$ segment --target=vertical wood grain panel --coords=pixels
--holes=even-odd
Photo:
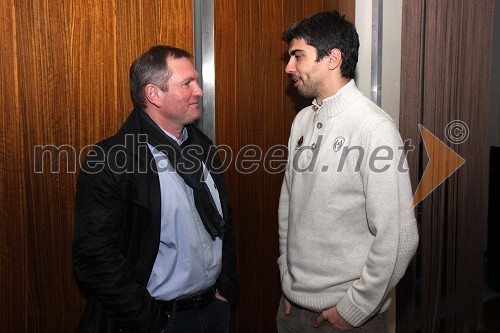
[[[228,19],[236,17],[236,1],[214,1],[215,65],[215,85],[216,99],[215,103],[216,133],[217,146],[227,145],[226,154],[220,153],[219,155],[224,165],[234,163],[236,149],[239,145],[239,139],[237,134],[238,112],[238,96],[235,92],[237,85],[237,69],[235,53],[237,46],[237,37],[238,31],[235,19]],[[239,243],[241,212],[237,189],[240,187],[235,167],[228,167],[225,176],[232,212],[232,216],[235,240]],[[234,307],[231,314],[230,331],[236,333],[239,319],[239,312]],[[239,252],[237,249],[237,271],[241,280]],[[238,303],[240,308],[244,307],[239,295]]]
[[[403,1],[402,50],[402,58],[401,91],[400,131],[403,138],[408,139],[416,146],[418,152],[421,152],[421,142],[417,124],[421,123],[421,114],[423,99],[423,93],[421,87],[423,75],[423,40],[425,1],[419,2]],[[398,286],[397,297],[398,308],[405,302],[405,312],[397,311],[396,328],[398,332],[406,332],[415,331],[415,314],[416,296],[414,291],[416,287],[416,277],[417,263],[415,258],[409,267],[410,271],[403,278]],[[421,154],[416,153],[407,155],[409,168],[411,172],[410,176],[413,188],[417,187],[421,174]],[[420,222],[420,206],[416,210],[417,218]]]
[[[423,93],[421,86],[423,79],[423,37],[424,25],[425,1],[404,1],[403,4],[402,47],[400,117],[399,126],[402,138],[406,140],[410,139],[416,150],[407,154],[407,158],[411,181],[413,190],[417,188],[418,181],[422,175],[421,162],[421,142],[417,123],[421,123],[421,115],[423,99]],[[420,253],[419,249],[416,256],[410,264],[404,277],[397,286],[396,301],[397,306],[396,317],[396,332],[415,332],[415,315],[417,298],[416,291],[416,276]],[[421,218],[421,206],[416,206],[415,211],[418,222]]]
[[[172,45],[186,50],[193,53],[193,9],[191,0],[150,0],[118,1],[114,0],[116,13],[115,23],[116,35],[117,72],[118,100],[118,109],[126,111],[119,120],[120,124],[124,121],[132,106],[130,99],[129,84],[129,68],[134,59],[153,45],[162,44]]]
[[[71,252],[74,195],[77,169],[82,148],[110,136],[117,130],[131,110],[128,76],[129,66],[134,58],[151,46],[159,43],[170,44],[193,51],[192,0],[136,0],[132,1],[98,0],[79,1],[75,0],[11,0],[0,3],[0,52],[1,58],[0,103],[2,110],[0,117],[0,152],[1,164],[0,217],[0,279],[1,301],[0,332],[72,332],[76,327],[85,302],[78,290],[72,269]],[[33,148],[37,145],[46,147],[45,156]],[[34,173],[35,165],[42,168],[39,173]]]
[[[14,8],[14,1],[0,1],[0,63],[2,69],[0,73],[0,217],[0,313],[2,318],[0,322],[0,332],[25,332],[27,327],[25,319],[26,302],[18,300],[25,300],[27,295],[27,269],[26,236],[27,226],[25,222],[26,216],[23,204],[25,200],[25,191],[16,189],[24,186],[23,171],[26,166],[24,155],[25,146],[22,139],[22,119],[18,111],[19,95],[17,82],[18,70],[17,66],[16,15]]]
[[[466,160],[465,164],[422,202],[418,208],[418,216],[421,223],[421,268],[421,300],[421,332],[478,332],[484,329],[482,321],[482,265],[486,204],[487,139],[483,128],[487,128],[489,82],[491,51],[493,1],[470,2],[462,1],[421,2],[405,1],[403,19],[401,124],[403,136],[419,142],[417,124],[422,124]],[[463,121],[467,126],[468,139],[457,145],[448,139],[451,133],[445,131],[448,124],[457,120]],[[428,162],[423,145],[417,146],[417,150],[410,155],[410,169],[418,170],[417,174],[421,175]],[[406,321],[398,320],[398,331],[403,332],[413,329]],[[403,289],[402,296],[407,295]]]
[[[131,108],[128,85],[128,70],[132,59],[154,44],[169,44],[193,51],[192,1],[182,0],[84,1],[12,0],[1,3],[1,108],[1,200],[0,250],[2,302],[1,332],[45,331],[72,332],[85,305],[74,280],[71,262],[72,215],[77,165],[83,148],[113,134],[125,119]],[[302,101],[288,91],[289,82],[284,73],[286,46],[281,40],[281,33],[291,23],[320,10],[341,8],[332,1],[316,1],[306,5],[301,1],[257,1],[250,3],[225,0],[216,2],[216,28],[217,136],[220,144],[227,144],[233,149],[233,162],[242,146],[254,144],[264,153],[273,145],[286,143],[291,122]],[[242,284],[240,302],[234,313],[232,331],[243,332],[257,329],[261,332],[274,331],[274,317],[280,292],[277,265],[277,203],[282,175],[267,174],[261,164],[256,172],[244,175],[233,167],[228,170],[228,184],[231,191],[238,240],[239,272]],[[34,145],[52,146],[47,155],[35,155]],[[34,173],[34,165],[43,166],[44,173]]]
[[[337,1],[314,1],[306,3],[300,0],[256,1],[215,0],[216,92],[217,145],[229,145],[233,154],[232,164],[226,175],[231,197],[237,242],[240,291],[238,303],[233,314],[231,332],[258,332],[267,333],[276,331],[275,317],[281,293],[278,268],[276,262],[278,256],[277,221],[278,200],[283,174],[273,174],[265,170],[264,156],[272,146],[286,145],[291,124],[297,112],[311,101],[298,97],[284,71],[286,63],[288,46],[281,39],[282,32],[294,22],[319,11],[341,9]],[[258,151],[256,170],[244,172],[243,168],[251,163],[238,163],[237,154],[250,145]],[[350,3],[348,16],[354,17],[354,1],[340,1]]]
[[[338,8],[339,12],[345,15],[347,20],[353,23],[355,22],[355,1],[351,0],[339,0],[339,6]]]
[[[491,54],[491,12],[492,1],[476,2],[464,2],[447,1],[438,3],[428,3],[426,7],[426,18],[423,91],[424,97],[422,123],[444,141],[467,161],[464,165],[430,196],[428,201],[423,203],[422,218],[422,255],[422,309],[423,329],[430,332],[476,331],[481,327],[482,268],[483,232],[485,225],[485,201],[486,150],[487,144],[484,128],[486,128],[489,61]],[[469,139],[461,145],[454,145],[447,141],[444,130],[449,123],[456,120],[464,121],[469,127]],[[462,246],[468,243],[467,250]],[[471,63],[478,64],[471,67]]]

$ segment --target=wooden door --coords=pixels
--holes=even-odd
[[[0,129],[0,218],[0,332],[74,332],[85,302],[79,292],[72,270],[71,249],[75,184],[79,160],[86,147],[113,134],[123,122],[132,107],[128,85],[128,70],[133,59],[154,44],[172,44],[193,52],[192,1],[180,0],[84,0],[9,0],[0,2]]]

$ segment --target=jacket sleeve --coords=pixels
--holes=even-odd
[[[73,244],[73,258],[74,270],[81,287],[97,299],[119,329],[126,332],[160,332],[166,325],[167,320],[166,316],[144,286],[137,283],[134,269],[123,254],[120,247],[120,238],[124,234],[123,209],[129,204],[123,201],[120,187],[124,185],[120,183],[121,179],[120,175],[111,171],[109,167],[103,164],[102,170],[81,170],[78,179],[75,203],[74,235]],[[94,157],[102,157],[98,149]]]
[[[231,216],[226,223],[224,233],[222,253],[222,263],[221,272],[216,282],[216,287],[220,294],[227,299],[229,303],[234,304],[236,300],[238,287],[237,283],[236,264],[235,243],[233,230],[231,220]]]

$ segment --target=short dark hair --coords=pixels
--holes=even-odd
[[[146,107],[146,98],[144,88],[146,85],[151,83],[156,85],[165,92],[168,87],[168,81],[172,75],[171,70],[168,66],[168,59],[171,58],[175,59],[184,58],[192,58],[192,54],[187,51],[175,47],[164,45],[158,45],[152,47],[147,51],[138,57],[131,65],[129,74],[131,98],[135,108],[140,108],[142,109]]]
[[[317,48],[317,61],[319,61],[330,53],[331,49],[336,49],[340,50],[342,57],[341,71],[342,76],[350,79],[354,78],[354,73],[358,59],[359,39],[355,26],[344,18],[346,17],[341,15],[336,11],[331,12],[321,12],[317,13],[291,25],[283,34],[283,39],[289,44],[294,38],[299,39],[303,39],[307,44]]]

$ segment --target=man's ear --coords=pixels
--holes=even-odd
[[[328,68],[331,70],[333,70],[340,67],[342,63],[342,55],[340,50],[335,48],[336,49],[332,49],[328,55]]]
[[[153,84],[149,84],[144,88],[145,90],[145,95],[148,101],[152,104],[157,107],[161,107],[161,101],[160,96],[162,92],[160,88]]]

